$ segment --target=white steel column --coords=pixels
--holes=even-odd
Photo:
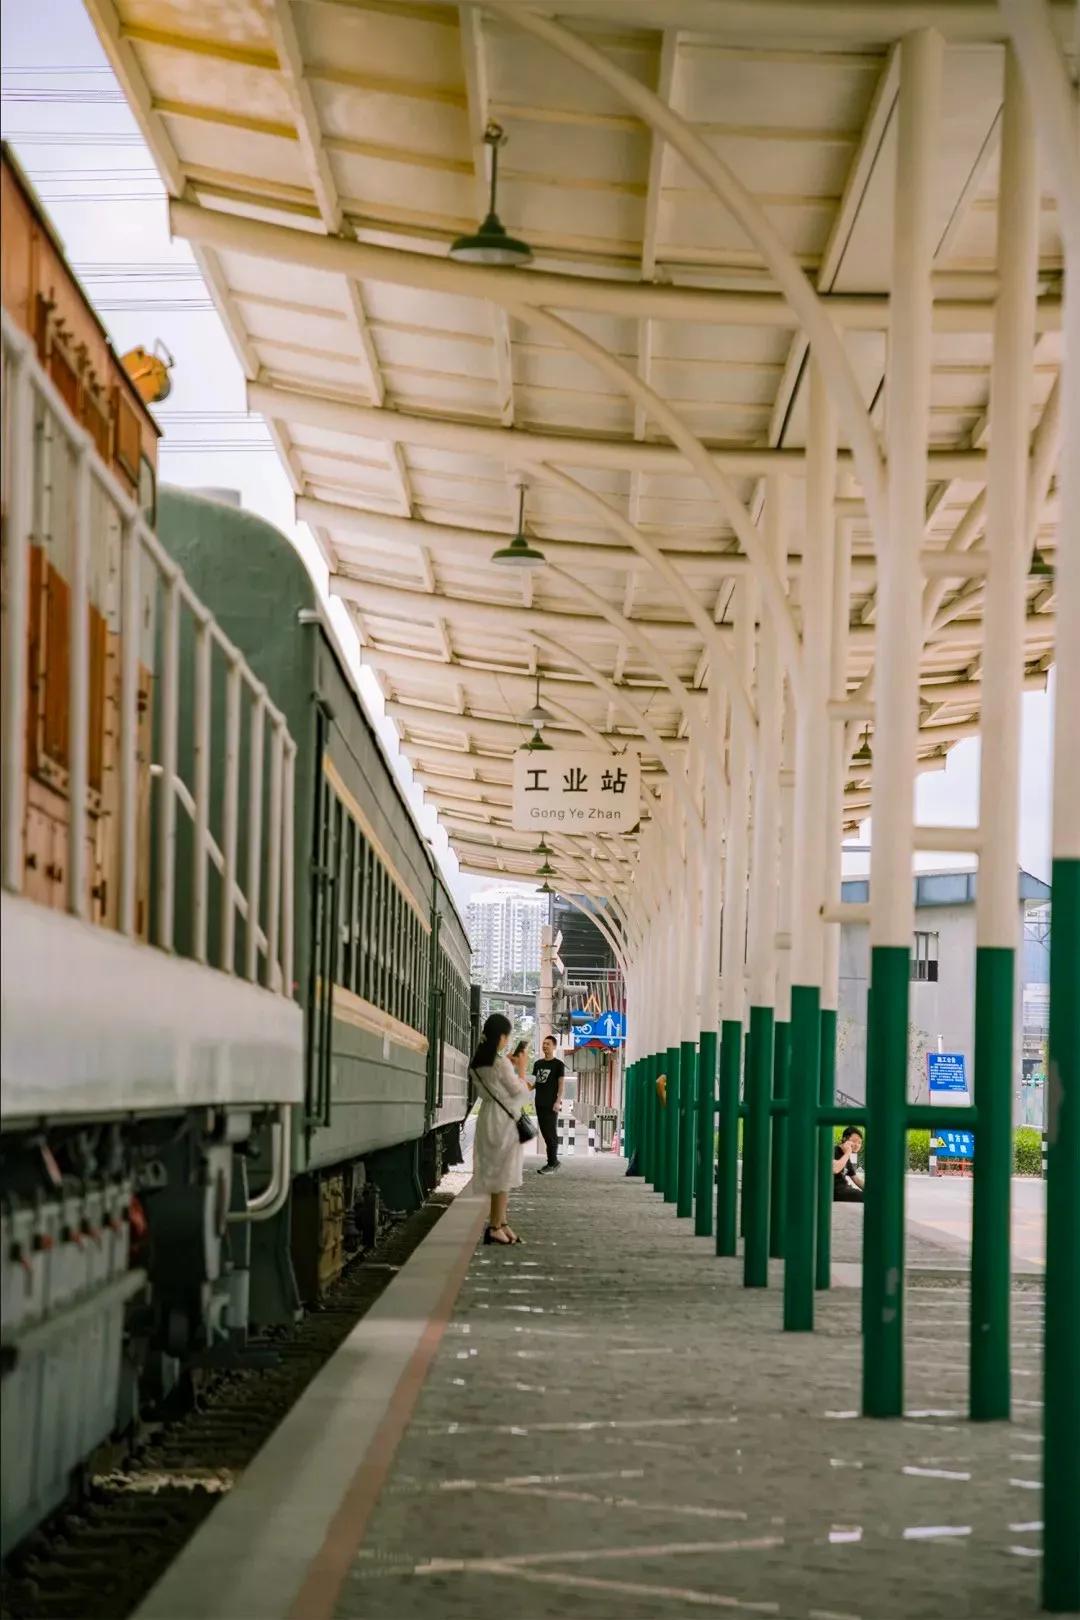
[[[1046,0],[1000,0],[1000,9],[1009,28],[1038,128],[1040,146],[1058,202],[1058,215],[1065,248],[1065,294],[1062,387],[1063,444],[1055,584],[1060,634],[1056,651],[1052,851],[1053,922],[1047,1111],[1047,1247],[1044,1371],[1043,1551],[1042,1600],[1047,1611],[1068,1614],[1080,1609],[1080,1550],[1077,1545],[1075,1504],[1080,1497],[1080,1389],[1075,1372],[1080,1358],[1080,1165],[1080,1045],[1076,1037],[1076,1011],[1080,982],[1080,751],[1076,743],[1077,715],[1080,711],[1080,337],[1080,97],[1058,45]]]
[[[744,1130],[744,1284],[755,1287],[768,1285],[769,1223],[772,1126],[771,1111],[775,1032],[776,950],[778,911],[781,739],[783,675],[772,625],[763,618],[758,635],[756,678],[758,733],[754,775],[750,911],[748,945],[750,1011],[745,1087],[748,1109]],[[766,545],[783,577],[786,572],[787,482],[774,477],[767,486],[764,514]]]
[[[719,1141],[717,1186],[716,1253],[733,1256],[737,1251],[738,1122],[745,1002],[745,949],[749,847],[748,827],[752,737],[738,713],[733,711],[731,718],[730,767],[722,926],[721,983],[722,1013],[719,1065]],[[735,653],[743,686],[749,688],[752,666],[754,631],[746,579],[735,583],[732,598],[732,615],[735,627]]]
[[[794,816],[795,706],[789,683],[785,683],[779,796],[780,810],[778,897],[773,1084],[773,1097],[786,1101],[790,1087],[790,1042],[792,963],[791,941],[794,875]],[[773,1122],[770,1216],[770,1258],[783,1257],[786,1223],[788,1122],[785,1114],[778,1111]]]
[[[1013,51],[1007,48],[1000,176],[997,259],[1000,282],[996,310],[991,385],[986,547],[989,557],[984,610],[982,733],[979,809],[974,1085],[979,1121],[973,1207],[970,1410],[974,1419],[1006,1419],[1011,1411],[1010,1371],[1011,1205],[1015,966],[1018,941],[1017,881],[1020,817],[1020,758],[1026,600],[1028,478],[1040,203],[1034,131],[1029,102]]]
[[[683,899],[680,922],[680,1002],[681,1014],[679,1068],[679,1153],[676,1213],[681,1217],[691,1217],[694,1207],[696,1103],[699,969],[701,945],[701,896],[703,880],[704,818],[698,823],[702,835],[695,838],[685,811],[683,815]],[[693,734],[690,740],[691,794],[696,806],[703,810],[704,753]]]
[[[716,1091],[719,1040],[722,892],[725,816],[727,793],[724,769],[724,738],[728,701],[711,668],[705,741],[706,761],[703,810],[704,842],[702,865],[702,914],[700,970],[700,1022],[697,1085],[697,1143],[695,1199],[695,1234],[705,1236],[712,1235],[715,1161]]]
[[[820,993],[822,978],[822,918],[827,833],[826,810],[829,721],[827,712],[835,527],[837,433],[835,413],[817,357],[811,352],[810,413],[806,492],[806,540],[799,586],[802,627],[802,660],[795,692],[795,790],[792,895],[791,1081],[787,1138],[787,1230],[785,1235],[784,1326],[787,1331],[806,1331],[813,1327],[814,1153],[820,1069]]]
[[[867,1187],[864,1244],[864,1325],[863,1410],[867,1416],[897,1416],[902,1412],[903,1283],[909,964],[913,917],[912,851],[919,664],[922,643],[920,547],[925,523],[932,319],[931,269],[935,240],[933,185],[939,126],[943,48],[940,35],[929,29],[906,35],[901,44],[892,285],[888,364],[888,521],[878,554],[879,599],[872,808],[870,1005],[868,1015],[868,1107],[875,1168]]]
[[[837,906],[841,901],[844,786],[846,763],[845,728],[836,717],[829,728],[824,819],[824,873],[823,896],[826,906]],[[851,527],[847,519],[839,521],[835,533],[831,603],[831,630],[829,692],[831,703],[841,703],[846,695],[851,568]],[[823,924],[820,1067],[818,1097],[822,1105],[836,1104],[836,1071],[841,925],[835,920]],[[815,1285],[821,1290],[831,1286],[832,1169],[832,1124],[817,1129],[818,1179]]]

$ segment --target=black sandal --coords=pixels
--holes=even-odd
[[[510,1246],[512,1240],[508,1238],[498,1237],[494,1234],[502,1228],[494,1228],[489,1225],[485,1227],[483,1242],[486,1245]]]

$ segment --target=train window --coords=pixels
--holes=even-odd
[[[401,995],[403,980],[402,962],[403,958],[403,914],[404,904],[401,892],[395,885],[393,903],[392,968],[393,972],[392,989],[393,1015],[400,1020],[402,1014]]]
[[[339,926],[339,935],[341,943],[341,967],[339,983],[351,989],[353,959],[352,896],[353,876],[354,826],[351,817],[342,809],[341,832]]]
[[[107,401],[100,392],[91,386],[85,386],[82,393],[81,421],[91,436],[98,454],[105,463],[109,464],[111,443],[111,424]]]
[[[389,880],[389,902],[387,1010],[392,1017],[397,1015],[397,977],[399,934],[398,929],[400,894],[393,881]]]
[[[352,887],[350,906],[352,945],[353,952],[350,973],[350,987],[355,992],[359,992],[359,986],[361,958],[361,929],[360,914],[362,890],[362,866],[364,843],[363,835],[354,823],[353,829],[354,849]]]
[[[360,836],[355,823],[350,820],[349,827],[350,868],[347,902],[348,926],[348,938],[347,985],[355,993],[358,955],[358,911]]]
[[[388,875],[388,916],[387,963],[388,969],[387,992],[387,1011],[393,1016],[396,1012],[397,944],[397,929],[399,892]]]
[[[128,479],[133,488],[138,489],[140,482],[141,434],[140,418],[121,388],[117,386],[113,390],[115,431],[115,462]]]
[[[370,843],[364,841],[364,882],[363,905],[364,933],[363,982],[361,993],[365,1001],[372,1001],[371,978],[371,965],[377,950],[374,944],[374,905],[376,901],[376,859]]]
[[[388,909],[388,886],[386,869],[380,861],[378,868],[378,985],[375,998],[377,1005],[384,1011],[387,1007],[388,968],[387,955],[389,926]]]
[[[398,890],[397,901],[397,925],[395,933],[395,1014],[399,1021],[405,1021],[406,1017],[405,997],[407,982],[407,945],[406,918],[407,906],[403,895]]]
[[[157,490],[155,469],[146,455],[140,455],[138,501],[143,516],[149,527],[154,528],[156,524],[156,504]]]
[[[370,1001],[374,1004],[381,1006],[381,970],[383,901],[382,880],[382,868],[378,858],[373,852],[372,960]]]
[[[346,905],[348,890],[348,870],[349,854],[348,839],[349,819],[341,802],[335,796],[333,818],[334,847],[337,884],[337,896],[336,917],[337,935],[334,945],[334,983],[342,984],[346,983],[346,932],[348,916]]]

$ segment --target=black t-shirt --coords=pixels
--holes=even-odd
[[[534,1065],[532,1073],[535,1083],[535,1100],[537,1109],[546,1111],[555,1109],[558,1085],[565,1072],[565,1066],[562,1061],[556,1058],[538,1060]]]
[[[835,1172],[833,1177],[834,1189],[834,1197],[839,1195],[842,1183],[858,1186],[854,1179],[858,1169],[858,1160],[857,1156],[853,1159],[849,1158],[841,1171]],[[834,1160],[840,1160],[846,1151],[845,1147],[837,1143],[834,1149]]]

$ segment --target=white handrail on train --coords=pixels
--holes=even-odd
[[[270,1220],[284,1207],[291,1188],[292,1140],[291,1106],[283,1105],[271,1126],[271,1174],[265,1189],[248,1199],[244,1208],[228,1212],[227,1218],[230,1223],[258,1222]]]
[[[75,491],[70,577],[70,688],[68,722],[69,850],[66,897],[67,911],[85,920],[89,752],[90,579],[95,492],[115,514],[120,548],[119,900],[118,929],[135,941],[138,850],[138,689],[143,569],[149,566],[162,593],[161,667],[151,777],[158,794],[154,943],[170,953],[176,949],[176,809],[178,802],[192,819],[191,955],[208,964],[209,862],[222,874],[221,924],[215,968],[236,972],[236,914],[245,920],[242,977],[292,998],[293,838],[296,747],[282,713],[163,548],[134,501],[118,483],[40,363],[32,341],[3,309],[0,313],[4,404],[5,595],[0,663],[3,678],[0,782],[2,885],[21,894],[24,880],[23,826],[25,746],[29,679],[26,631],[29,588],[29,549],[43,480],[46,434],[38,429],[39,406],[73,460]],[[194,622],[193,783],[183,781],[178,758],[181,615],[186,610]],[[213,803],[212,657],[216,646],[225,660],[224,772],[219,804]],[[249,715],[249,771],[245,891],[238,876],[239,784],[245,691]],[[269,806],[264,804],[263,776],[267,726],[270,730]],[[220,810],[221,845],[210,832],[211,809]]]

